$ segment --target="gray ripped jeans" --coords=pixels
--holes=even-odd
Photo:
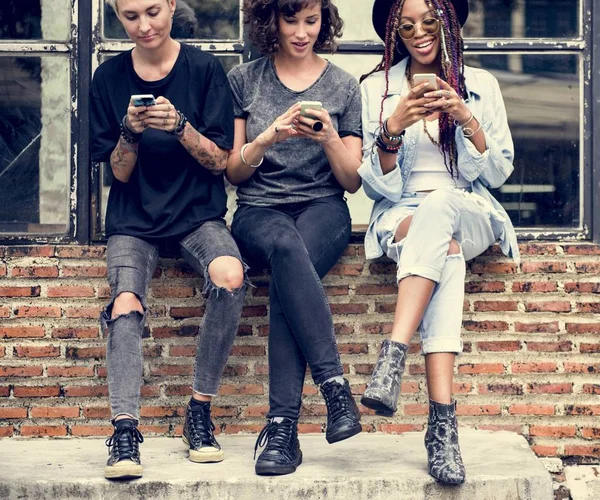
[[[108,335],[107,354],[108,383],[112,418],[124,414],[139,419],[140,390],[143,378],[142,336],[146,317],[148,287],[158,259],[159,247],[139,238],[123,235],[114,235],[109,238],[107,245],[108,279],[111,291],[111,301],[101,314],[102,330]],[[223,221],[217,220],[207,222],[179,242],[182,256],[193,269],[204,277],[203,294],[207,300],[202,324],[198,335],[193,386],[194,391],[207,395],[216,395],[223,371],[238,329],[246,286],[246,277],[241,287],[232,291],[217,287],[210,279],[207,266],[217,257],[230,256],[242,261],[238,248]],[[113,303],[118,295],[125,292],[135,293],[144,308],[144,314],[134,311],[111,319]]]

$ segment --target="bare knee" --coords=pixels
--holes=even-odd
[[[461,248],[457,240],[453,239],[450,241],[449,248],[447,254],[449,255],[453,255],[460,254],[461,252]]]
[[[410,225],[412,221],[412,216],[406,216],[400,223],[397,228],[395,235],[394,242],[398,242],[405,238],[407,235]]]
[[[144,309],[138,297],[134,293],[130,292],[121,292],[115,299],[112,306],[111,320],[120,315],[127,314],[134,311],[137,311],[143,314],[144,313]]]
[[[215,259],[209,264],[208,271],[210,279],[214,285],[220,288],[224,288],[230,291],[241,288],[244,282],[244,270],[242,264],[237,258],[229,256],[223,256]]]

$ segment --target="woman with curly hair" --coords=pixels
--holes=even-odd
[[[375,202],[365,242],[366,258],[375,258],[385,253],[397,262],[398,296],[391,338],[384,341],[374,372],[361,401],[363,405],[389,416],[396,411],[407,351],[412,338],[419,329],[425,362],[429,404],[429,421],[425,440],[430,474],[442,483],[457,484],[464,482],[465,475],[458,440],[455,402],[451,397],[455,355],[462,351],[461,332],[466,261],[475,257],[498,241],[504,254],[519,258],[514,229],[505,211],[487,190],[501,186],[513,171],[513,146],[502,97],[497,81],[489,72],[464,66],[461,28],[468,16],[468,0],[374,0],[373,25],[386,46],[382,62],[362,80],[365,157],[359,170],[366,192]]]
[[[242,251],[251,261],[270,268],[269,396],[270,406],[267,424],[259,436],[257,446],[267,444],[256,463],[256,474],[275,475],[293,473],[302,460],[297,429],[307,363],[314,381],[318,385],[327,405],[327,441],[332,444],[361,432],[359,412],[345,379],[336,344],[333,322],[321,279],[333,266],[348,244],[351,230],[351,222],[343,191],[356,192],[361,185],[357,172],[361,159],[360,90],[355,79],[317,54],[315,50],[334,50],[334,38],[341,36],[342,22],[331,0],[245,0],[244,5],[245,22],[248,26],[251,40],[265,56],[234,69],[228,74],[234,99],[235,136],[226,171],[227,178],[238,187],[238,207],[232,225],[232,232]],[[302,107],[299,101],[311,101]],[[314,107],[301,113],[302,108]]]

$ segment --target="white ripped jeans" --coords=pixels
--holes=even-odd
[[[449,187],[426,193],[405,193],[400,201],[382,214],[376,223],[376,230],[381,245],[386,254],[398,263],[397,282],[408,276],[420,276],[437,282],[419,328],[422,354],[441,352],[462,353],[461,331],[466,267],[465,262],[482,253],[498,239],[499,234],[494,234],[493,227],[499,227],[503,218],[486,199],[472,192]],[[398,243],[394,241],[397,227],[408,215],[413,217],[406,237]],[[454,238],[461,246],[461,254],[448,255],[449,243]]]

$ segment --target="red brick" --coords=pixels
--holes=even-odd
[[[356,286],[355,291],[356,295],[397,295],[398,291],[397,285],[393,284],[368,284]]]
[[[477,374],[500,373],[504,373],[505,369],[504,364],[498,363],[471,363],[467,364],[460,364],[458,368],[458,374]]]
[[[152,293],[155,298],[185,298],[194,296],[194,288],[187,286],[156,286],[152,288]]]
[[[104,266],[63,266],[62,269],[62,276],[66,277],[70,277],[93,278],[102,278],[107,276],[107,268]]]
[[[474,386],[470,383],[460,382],[461,383],[454,382],[452,388],[452,392],[455,394],[467,394],[471,392],[473,387]]]
[[[364,263],[357,263],[355,264],[337,264],[330,270],[328,274],[334,276],[359,276],[362,274],[364,267]]]
[[[465,283],[465,293],[500,293],[504,292],[506,287],[505,282],[501,281],[469,281]]]
[[[260,395],[264,394],[264,389],[262,384],[222,384],[219,390],[219,395]]]
[[[583,438],[590,439],[594,439],[596,440],[600,438],[600,428],[595,427],[593,428],[589,427],[585,427],[581,429],[581,434]]]
[[[503,321],[493,321],[489,320],[481,321],[463,320],[463,327],[468,331],[504,331],[508,330],[508,324]]]
[[[231,355],[236,356],[266,356],[266,347],[261,345],[234,345],[231,352]]]
[[[95,347],[67,347],[66,352],[66,358],[75,359],[100,358],[104,358],[106,354],[106,348],[103,346],[99,346]]]
[[[395,276],[397,267],[397,265],[395,262],[388,260],[379,260],[374,262],[369,265],[369,273],[372,275],[388,275]]]
[[[93,367],[89,366],[48,366],[47,371],[48,377],[90,377],[94,376],[94,371]]]
[[[108,396],[108,385],[91,385],[89,386],[68,386],[64,387],[64,392],[65,396],[70,397],[103,397]]]
[[[56,249],[56,256],[60,258],[90,259],[100,258],[104,258],[106,249],[104,246],[84,246],[70,245],[68,246],[58,246]]]
[[[160,395],[160,387],[156,385],[142,385],[141,390],[141,397],[146,398],[152,397],[152,398],[161,396]]]
[[[596,314],[600,313],[600,302],[578,302],[576,305],[578,311],[582,313],[587,313]]]
[[[508,351],[517,351],[521,349],[521,341],[486,341],[484,342],[477,342],[476,344],[479,351],[501,352]]]
[[[575,334],[580,333],[600,333],[600,323],[566,323],[566,328],[567,332]]]
[[[511,424],[504,425],[478,425],[476,429],[491,431],[495,432],[502,431],[514,432],[522,435],[522,430],[521,425],[509,425]]]
[[[565,372],[570,373],[584,373],[595,374],[600,373],[600,363],[577,363],[565,362],[564,364]]]
[[[474,311],[480,312],[513,311],[518,311],[518,301],[474,301]]]
[[[269,405],[263,405],[261,406],[250,406],[245,408],[242,412],[241,417],[244,418],[264,418],[269,410]]]
[[[0,277],[5,277],[7,274],[7,268],[6,264],[0,262]]]
[[[242,318],[253,317],[262,317],[267,315],[267,310],[266,305],[255,305],[251,306],[244,306],[242,310]]]
[[[10,386],[0,386],[0,397],[9,397],[10,393]]]
[[[197,349],[196,345],[176,345],[174,346],[170,346],[169,351],[169,356],[174,357],[195,357]]]
[[[519,250],[522,255],[557,255],[557,245],[553,243],[548,244],[528,243],[519,244]]]
[[[576,244],[564,245],[565,250],[567,255],[600,255],[600,246],[593,244],[588,244],[578,243]]]
[[[92,328],[54,328],[52,332],[52,337],[57,338],[69,339],[72,338],[97,338],[99,335],[99,331],[97,326]]]
[[[565,405],[565,411],[566,415],[583,415],[587,416],[600,415],[600,405]]]
[[[470,272],[473,274],[512,274],[517,272],[517,265],[513,262],[499,262],[490,261],[486,262],[475,262],[470,265]]]
[[[3,407],[0,407],[0,419],[16,419],[27,418],[27,409],[25,408]]]
[[[13,310],[15,317],[59,318],[61,317],[61,308],[56,306],[19,306]]]
[[[572,349],[572,341],[550,342],[532,342],[528,341],[526,344],[528,350],[536,352],[570,352]]]
[[[424,428],[424,424],[377,424],[377,431],[392,434],[400,434],[408,432],[421,432]]]
[[[554,362],[525,362],[523,363],[512,363],[511,367],[512,369],[512,373],[537,373],[552,372],[556,372],[557,368],[557,364]]]
[[[205,307],[171,307],[169,313],[170,316],[175,319],[179,319],[197,317],[202,317],[205,311]]]
[[[600,446],[571,445],[566,445],[565,447],[564,456],[587,456],[599,458],[600,456]]]
[[[522,262],[521,269],[523,273],[563,273],[567,272],[567,266],[566,262]]]
[[[554,406],[548,405],[519,404],[509,406],[509,413],[512,415],[554,415],[555,411]]]
[[[151,375],[156,376],[179,376],[192,375],[194,368],[191,364],[189,365],[167,364],[162,364],[164,365],[151,366],[150,371]]]
[[[14,277],[37,278],[56,278],[59,274],[57,266],[28,266],[26,267],[15,267],[12,269],[11,276]]]
[[[14,356],[19,357],[39,358],[50,357],[56,357],[60,356],[60,347],[56,346],[46,345],[48,346],[16,346],[14,349]]]
[[[47,291],[47,296],[50,298],[61,298],[94,297],[94,288],[90,286],[84,286],[80,285],[76,286],[64,286],[49,287]]]
[[[22,425],[20,431],[20,435],[27,437],[31,436],[44,437],[48,437],[67,436],[67,429],[65,425],[55,426],[48,425],[44,426],[40,426]]]
[[[368,345],[365,343],[347,343],[341,344],[341,342],[338,346],[339,354],[364,354],[368,353]]]
[[[555,438],[574,437],[576,433],[577,428],[574,426],[551,426],[531,425],[529,429],[529,435],[539,437],[551,437]]]
[[[140,417],[179,417],[185,415],[185,408],[181,407],[165,406],[142,406],[140,410]]]
[[[65,314],[66,318],[76,318],[93,319],[97,320],[99,317],[103,307],[98,306],[96,307],[71,307],[66,309]]]
[[[11,314],[11,312],[10,308],[6,307],[1,307],[0,305],[0,318],[9,318]]]
[[[531,448],[537,456],[545,457],[552,456],[557,456],[558,452],[558,446],[546,445],[532,445]]]
[[[542,302],[531,302],[525,303],[525,308],[526,312],[554,312],[558,313],[571,311],[571,303],[564,301],[546,301]]]
[[[558,321],[532,323],[514,322],[515,332],[530,333],[555,333],[559,331],[559,326]]]
[[[528,392],[536,394],[563,394],[572,393],[573,387],[573,383],[529,383],[528,386]]]
[[[33,407],[31,410],[31,418],[75,418],[79,417],[80,412],[79,407],[67,406],[59,406],[55,407]]]
[[[263,428],[263,424],[228,424],[224,426],[223,432],[226,434],[230,434],[251,433],[256,434],[260,432]]]
[[[600,263],[596,262],[576,262],[575,265],[575,269],[577,273],[596,274],[600,273]]]
[[[344,324],[340,323],[335,323],[334,326],[334,331],[336,336],[343,335],[350,335],[354,333],[354,327],[351,325]]]
[[[528,293],[526,292],[541,293],[556,292],[558,289],[556,282],[548,281],[541,282],[514,282],[512,286],[512,291],[516,293]]]
[[[12,286],[10,287],[0,287],[0,297],[36,297],[40,296],[41,288],[40,286],[34,286],[22,287]]]
[[[43,326],[16,326],[14,327],[0,327],[0,338],[39,338],[45,336],[45,331]]]
[[[12,426],[0,426],[0,438],[11,437],[14,435],[14,427]]]
[[[428,409],[428,405],[424,404],[404,404],[403,409],[404,415],[427,415],[429,410]]]
[[[516,384],[479,384],[479,390],[478,388],[480,394],[493,394],[516,395],[523,395],[523,386]]]
[[[331,286],[325,286],[325,291],[328,297],[337,296],[345,296],[349,294],[349,289],[348,285],[333,286],[329,285]]]
[[[198,334],[198,325],[184,325],[180,327],[156,327],[151,329],[152,335],[155,339],[164,338],[192,337]]]
[[[144,435],[165,435],[169,434],[169,429],[170,431],[169,425],[140,425],[139,429]]]
[[[0,366],[0,377],[28,377],[41,376],[43,372],[42,366],[27,366]]]
[[[55,253],[55,246],[35,246],[8,246],[6,249],[6,257],[16,258],[21,257],[53,257]]]
[[[15,397],[20,398],[47,397],[58,397],[60,394],[60,386],[15,386],[13,389],[13,393]]]
[[[583,384],[583,393],[586,394],[600,395],[600,384]]]
[[[501,405],[477,405],[461,404],[457,406],[456,414],[460,416],[466,416],[489,415],[501,415]]]
[[[568,282],[564,284],[564,289],[566,293],[585,293],[596,294],[600,293],[600,283],[596,282]]]
[[[101,437],[110,436],[113,432],[113,426],[104,426],[82,425],[74,425],[70,427],[72,437],[73,436],[82,437]]]
[[[367,334],[380,335],[386,335],[390,333],[392,328],[392,323],[370,323],[368,324],[364,324],[362,328],[362,332]]]

